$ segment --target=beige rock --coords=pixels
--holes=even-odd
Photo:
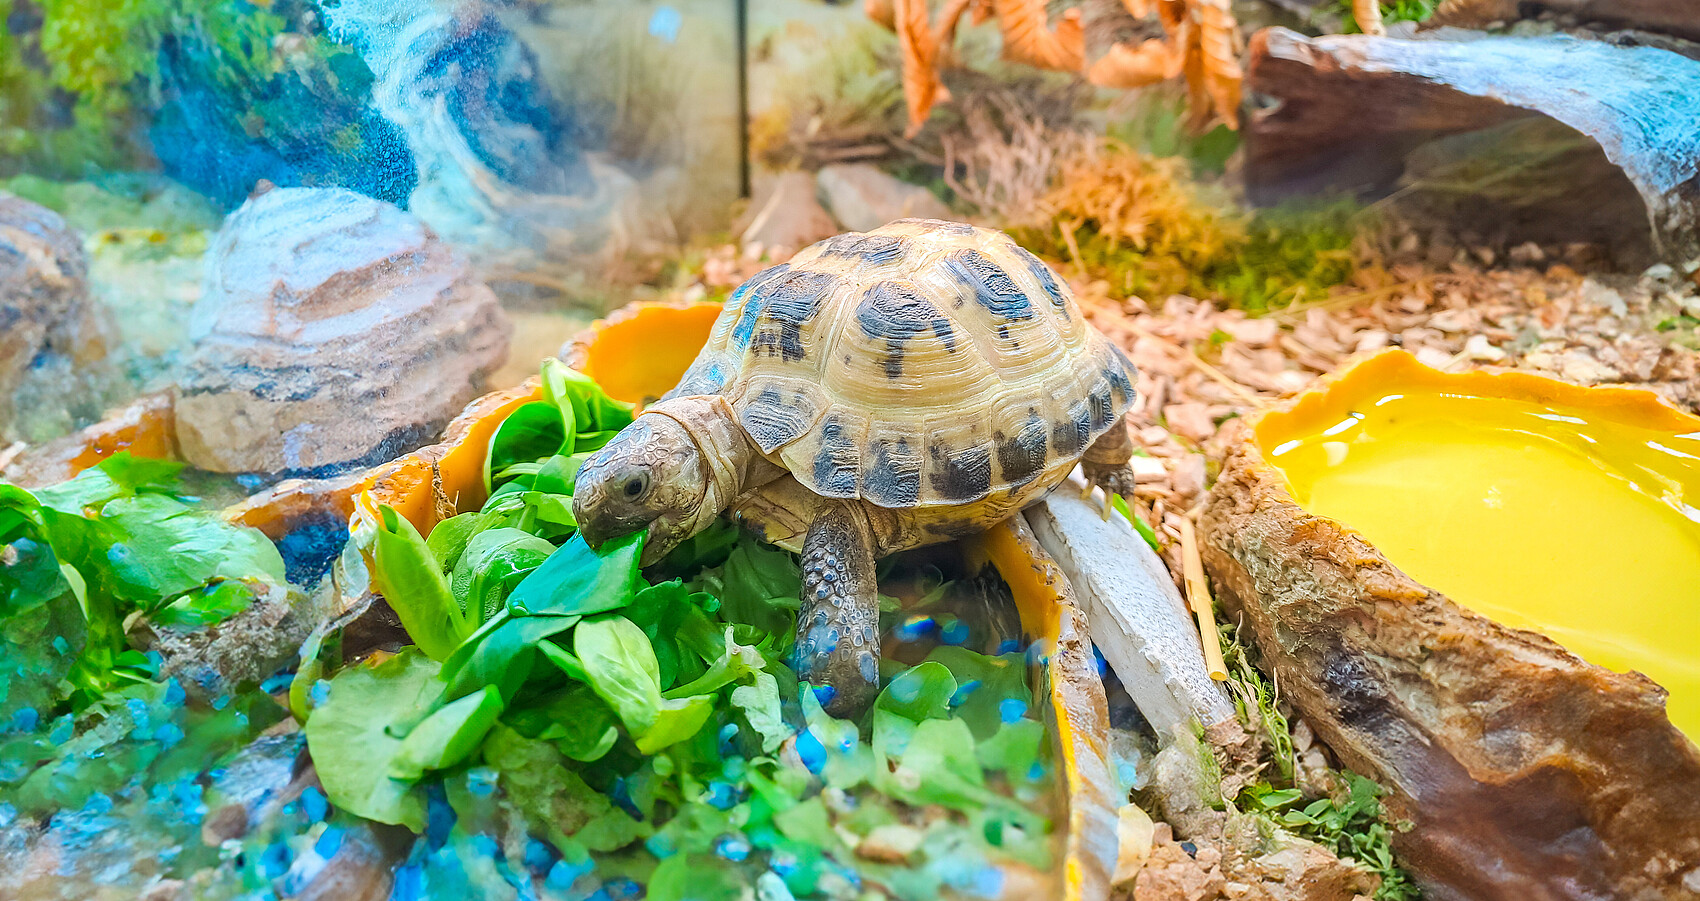
[[[509,325],[492,292],[474,277],[464,260],[409,214],[387,204],[340,189],[289,188],[261,192],[231,214],[209,250],[204,291],[191,320],[194,353],[175,400],[178,438],[186,460],[212,471],[321,474],[388,459],[427,442],[474,396],[507,355]]]
[[[817,199],[814,178],[807,172],[782,173],[776,178],[764,204],[760,207],[742,234],[741,241],[746,246],[759,246],[777,259],[839,232],[838,225]]]
[[[0,440],[0,447],[16,439],[39,440],[69,429],[75,417],[68,410],[78,392],[77,371],[102,357],[106,344],[86,288],[87,262],[80,238],[55,212],[4,192],[0,192]]]
[[[877,862],[893,864],[903,864],[919,849],[925,838],[925,834],[915,827],[902,824],[886,824],[874,828],[855,846],[855,853],[860,858]]]
[[[853,231],[869,231],[896,219],[909,218],[951,219],[954,215],[941,200],[923,187],[902,181],[867,163],[834,164],[823,167],[816,176],[818,191],[833,215],[846,228]]]

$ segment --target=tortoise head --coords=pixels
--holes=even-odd
[[[696,531],[704,520],[698,513],[705,501],[709,483],[709,468],[691,435],[680,423],[667,416],[652,413],[641,415],[600,450],[586,460],[577,475],[572,509],[582,536],[594,548],[611,539],[642,530],[647,532],[641,563],[646,566],[656,562]]]

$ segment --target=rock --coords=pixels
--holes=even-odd
[[[826,165],[816,175],[818,191],[834,217],[846,228],[853,231],[869,231],[896,219],[909,218],[951,219],[954,215],[942,201],[925,188],[902,181],[867,163]]]
[[[39,441],[70,429],[75,419],[99,413],[99,406],[84,411],[76,404],[86,403],[87,369],[96,368],[105,351],[105,339],[87,290],[87,261],[80,238],[54,211],[0,191],[0,447],[15,440]]]
[[[427,442],[478,392],[486,374],[502,364],[507,351],[508,323],[492,292],[474,278],[464,261],[412,216],[392,206],[340,189],[271,189],[252,198],[229,217],[208,252],[204,290],[190,320],[194,350],[175,400],[177,436],[184,459],[207,470],[324,475],[388,459]]]
[[[1219,864],[1208,864],[1189,855],[1173,838],[1166,824],[1160,823],[1156,827],[1156,841],[1150,857],[1134,882],[1133,901],[1213,901],[1221,897],[1226,885]]]
[[[880,863],[901,864],[907,861],[921,846],[926,837],[920,829],[899,823],[891,823],[875,827],[856,845],[855,854],[860,858]]]
[[[1479,334],[1473,334],[1465,342],[1464,353],[1466,358],[1473,361],[1496,363],[1504,360],[1507,356],[1505,351],[1493,345],[1485,335]]]
[[[1682,898],[1683,861],[1700,860],[1700,750],[1667,720],[1662,689],[1638,673],[1619,673],[1588,664],[1543,635],[1508,628],[1459,606],[1408,577],[1360,535],[1329,519],[1305,513],[1288,494],[1282,475],[1265,463],[1246,425],[1236,421],[1220,436],[1229,450],[1202,516],[1203,557],[1224,610],[1258,646],[1285,698],[1348,768],[1372,776],[1392,791],[1385,801],[1390,822],[1409,820],[1414,828],[1392,833],[1402,861],[1431,897],[1515,901],[1533,898]]]
[[[1645,252],[1680,260],[1700,248],[1700,63],[1667,50],[1583,40],[1560,34],[1525,37],[1492,37],[1450,28],[1424,32],[1415,40],[1339,34],[1310,39],[1288,29],[1270,28],[1252,38],[1246,88],[1276,101],[1248,118],[1245,177],[1251,198],[1260,203],[1327,188],[1345,188],[1373,198],[1401,188],[1415,150],[1438,144],[1417,167],[1431,177],[1487,166],[1495,178],[1554,164],[1566,177],[1498,193],[1491,201],[1470,192],[1471,228],[1504,224],[1510,243],[1589,241],[1612,247],[1624,263]],[[1583,135],[1599,149],[1575,146]],[[1554,120],[1530,119],[1531,111]]]
[[[1210,679],[1192,617],[1161,560],[1118,513],[1105,520],[1096,504],[1081,497],[1080,482],[1073,479],[1025,514],[1041,546],[1055,559],[1085,607],[1091,637],[1142,713],[1160,735],[1194,721],[1208,726],[1234,717],[1233,708],[1219,687]]]
[[[774,256],[787,255],[837,233],[840,228],[816,198],[815,181],[808,173],[794,171],[778,175],[765,203],[758,210],[740,238],[744,246],[757,245],[766,250],[775,251]]]

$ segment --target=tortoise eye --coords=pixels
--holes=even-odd
[[[649,481],[648,475],[641,473],[628,478],[623,486],[623,493],[627,498],[636,499],[646,491]]]

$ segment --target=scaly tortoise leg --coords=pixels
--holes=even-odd
[[[879,690],[878,664],[879,646],[878,601],[871,530],[864,512],[851,503],[837,502],[828,504],[806,532],[802,549],[803,593],[797,628],[798,675],[806,682],[828,688],[817,692],[826,711],[836,716],[857,716],[871,704]]]
[[[1103,488],[1107,494],[1133,495],[1135,485],[1135,475],[1129,463],[1133,455],[1133,446],[1125,414],[1111,429],[1095,440],[1082,455],[1081,462],[1089,486],[1096,485]]]

